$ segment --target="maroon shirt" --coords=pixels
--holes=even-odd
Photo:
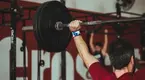
[[[117,79],[114,73],[109,73],[106,69],[105,71],[105,67],[104,69],[97,61],[96,63],[94,63],[89,67],[89,71],[93,79],[94,80],[145,80],[145,78],[137,79],[137,77],[141,77],[142,76],[138,74],[143,74],[144,73],[145,75],[145,68],[143,72],[143,69],[142,71],[138,70],[140,71],[137,71],[137,74],[136,72],[134,76],[132,73],[126,73],[122,75],[122,76]]]

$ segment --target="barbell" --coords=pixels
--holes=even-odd
[[[73,20],[71,15],[70,15],[69,11],[65,6],[65,5],[58,1],[49,1],[40,5],[40,6],[37,10],[35,15],[33,25],[33,29],[35,36],[36,39],[39,47],[49,52],[57,52],[64,51],[68,45],[71,39],[72,35],[68,27],[69,27],[68,24],[69,23]],[[93,25],[108,23],[123,22],[125,22],[145,20],[145,17],[141,17],[139,18],[122,19],[116,20],[109,20],[103,21],[101,20],[97,21],[83,22],[80,24],[86,26]]]

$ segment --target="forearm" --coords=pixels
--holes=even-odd
[[[108,40],[108,35],[106,33],[104,36],[104,43],[102,51],[102,54],[105,56],[107,52]]]
[[[83,36],[78,36],[74,38],[75,43],[79,53],[87,53],[88,54],[89,53],[88,48],[85,42],[82,37]]]
[[[104,39],[104,47],[105,51],[107,51],[108,41],[108,36],[109,35],[105,34]]]
[[[93,42],[93,37],[95,36],[91,35],[90,37],[90,41],[89,42],[90,48],[92,53],[95,52],[95,48]]]
[[[80,56],[83,60],[88,68],[89,68],[90,65],[95,62],[99,62],[98,61],[95,57],[90,54],[87,46],[85,42],[82,37],[83,36],[78,36],[74,37],[74,40],[78,51]]]

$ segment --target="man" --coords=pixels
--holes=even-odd
[[[99,61],[102,65],[105,65],[104,60],[104,58],[108,55],[107,52],[108,38],[108,34],[107,36],[108,30],[106,29],[104,31],[105,33],[104,38],[104,42],[103,46],[101,42],[96,42],[94,46],[93,41],[94,43],[93,39],[94,41],[94,34],[92,31],[90,38],[89,44],[90,46],[91,52]]]
[[[82,27],[80,25],[81,21],[77,20],[75,20],[73,21],[69,24],[70,27],[69,28],[73,35],[74,39],[74,41],[78,50],[80,56],[89,70],[90,73],[93,79],[94,80],[118,80],[116,79],[121,80],[137,80],[135,75],[134,77],[132,74],[132,73],[134,65],[134,59],[133,55],[134,53],[134,49],[131,44],[124,40],[120,39],[119,39],[111,44],[111,46],[109,46],[109,54],[110,58],[113,68],[113,73],[110,73],[102,67],[97,59],[92,55],[90,53],[86,44],[83,39],[78,30]],[[143,78],[142,80],[144,80]]]

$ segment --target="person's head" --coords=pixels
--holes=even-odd
[[[109,45],[109,49],[108,50],[111,63],[114,69],[119,70],[124,69],[122,68],[127,68],[129,72],[132,72],[134,67],[134,56],[133,58],[134,54],[134,49],[132,45],[127,41],[122,39],[117,39],[117,40],[113,42]]]
[[[96,51],[100,52],[102,48],[102,43],[101,42],[97,42],[96,41],[95,46]]]

